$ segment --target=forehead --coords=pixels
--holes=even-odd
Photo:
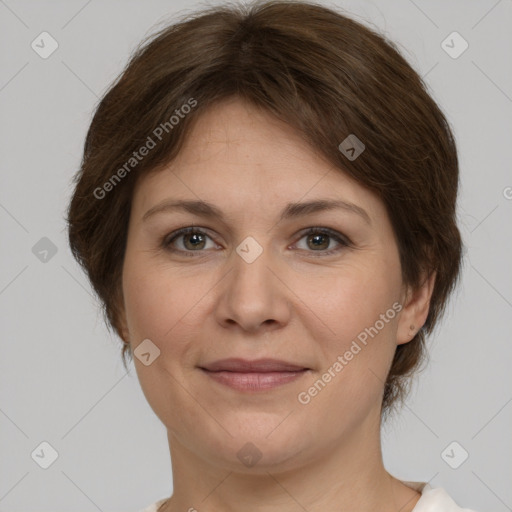
[[[219,158],[236,160],[237,163],[242,163],[244,159],[251,163],[269,163],[268,153],[272,153],[272,158],[279,158],[276,167],[280,164],[282,159],[287,158],[310,160],[312,156],[312,148],[307,147],[300,134],[295,131],[291,126],[279,120],[266,111],[238,99],[230,99],[213,106],[199,117],[186,141],[184,150],[180,155],[180,160],[189,162],[206,160]],[[262,152],[263,147],[267,150]]]
[[[315,199],[340,199],[365,205],[365,209],[379,208],[377,197],[341,170],[325,160],[318,151],[313,150],[293,128],[268,113],[238,99],[231,99],[214,105],[196,120],[178,156],[163,170],[142,177],[137,184],[134,199],[134,209],[146,211],[157,203],[168,198],[204,200],[218,205],[223,209],[239,210],[255,212],[277,210],[289,202],[309,201]]]

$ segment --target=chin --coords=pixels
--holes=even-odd
[[[308,451],[308,447],[313,448],[314,436],[306,436],[304,432],[304,425],[300,426],[292,421],[285,428],[285,423],[292,418],[293,414],[280,425],[285,415],[276,420],[275,415],[270,418],[264,418],[255,414],[245,414],[242,418],[238,417],[234,422],[225,422],[226,428],[234,437],[222,434],[202,448],[203,454],[207,456],[211,463],[233,472],[250,474],[266,474],[267,472],[284,471],[294,469]]]
[[[302,450],[297,444],[292,442],[287,445],[271,443],[267,440],[265,443],[261,442],[254,443],[250,441],[238,442],[235,440],[231,445],[224,447],[224,452],[216,452],[214,455],[215,459],[211,462],[233,472],[251,475],[259,474],[264,475],[268,473],[288,471],[297,467]]]

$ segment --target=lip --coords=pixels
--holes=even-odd
[[[237,358],[219,360],[199,368],[209,377],[219,383],[239,391],[262,391],[272,389],[294,381],[305,375],[310,369],[303,366],[290,363],[285,361],[273,359],[246,360]]]
[[[285,361],[269,358],[254,360],[247,360],[240,358],[221,359],[200,367],[211,372],[226,371],[244,373],[255,373],[278,372],[292,372],[301,371],[307,368],[305,366],[293,364]]]

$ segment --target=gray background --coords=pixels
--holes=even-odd
[[[71,191],[71,179],[79,165],[84,138],[95,104],[120,71],[138,42],[180,11],[192,10],[206,3],[157,1],[0,1],[1,59],[0,63],[1,153],[0,221],[2,237],[2,263],[0,271],[0,305],[2,317],[0,372],[0,511],[134,511],[171,493],[171,470],[165,430],[146,402],[133,369],[126,375],[118,351],[118,340],[107,332],[89,284],[67,248],[64,214]],[[381,30],[399,44],[406,58],[425,79],[453,126],[458,143],[462,177],[459,217],[467,252],[462,283],[440,328],[430,342],[431,363],[418,379],[404,410],[383,429],[384,463],[396,477],[444,487],[459,504],[483,512],[512,510],[512,387],[510,378],[512,314],[512,199],[510,160],[512,116],[512,1],[344,1],[334,3],[348,10],[355,18]],[[42,59],[30,46],[43,30],[49,32],[60,46],[48,59]],[[42,469],[30,455],[44,440],[54,447],[59,457],[48,469]],[[469,48],[456,59],[447,54],[440,43],[455,30],[469,43]],[[440,455],[454,440],[469,453],[469,458],[455,470]],[[58,248],[42,262],[31,249],[45,236]],[[449,452],[452,464],[462,458],[461,447]]]

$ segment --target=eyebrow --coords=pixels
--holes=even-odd
[[[281,213],[279,221],[295,218],[323,211],[339,209],[354,213],[362,217],[368,224],[372,225],[370,217],[364,209],[355,204],[341,200],[318,199],[307,202],[290,203],[285,207]],[[213,218],[225,222],[225,217],[223,213],[219,208],[212,204],[201,200],[167,200],[149,209],[143,216],[142,220],[145,221],[156,214],[169,211],[182,210],[195,215],[207,218]]]

